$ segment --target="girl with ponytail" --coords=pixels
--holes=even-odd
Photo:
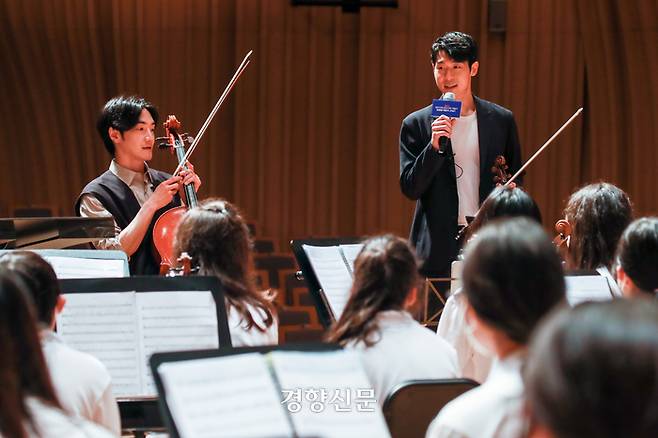
[[[384,235],[368,239],[354,264],[354,280],[350,297],[343,313],[328,335],[327,340],[362,352],[364,366],[374,390],[378,403],[382,406],[391,389],[405,380],[451,378],[457,375],[456,353],[451,346],[415,321],[407,310],[415,303],[421,280],[418,271],[418,263],[413,251],[405,240],[391,235]]]
[[[176,235],[175,250],[176,258],[185,252],[191,257],[193,266],[199,266],[198,275],[217,276],[222,283],[226,299],[227,309],[232,346],[274,345],[278,343],[278,326],[273,305],[267,294],[256,290],[252,256],[253,243],[247,226],[238,209],[227,201],[220,199],[207,199],[187,212],[179,225]]]

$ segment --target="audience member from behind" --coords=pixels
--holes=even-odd
[[[625,297],[656,297],[658,293],[658,217],[649,217],[636,220],[626,229],[619,242],[617,256],[617,281]]]
[[[560,259],[554,246],[539,224],[526,218],[516,218],[503,221],[497,220],[484,227],[466,247],[463,275],[463,288],[468,302],[467,319],[473,340],[492,353],[496,358],[487,380],[480,386],[462,395],[444,407],[428,429],[427,437],[465,437],[476,438],[520,436],[524,432],[522,367],[530,334],[543,316],[565,299],[565,282]]]
[[[601,182],[588,185],[580,189],[571,195],[564,210],[564,216],[571,226],[571,234],[566,262],[567,269],[576,270],[597,270],[599,274],[606,277],[613,294],[620,295],[621,293],[611,273],[613,263],[618,242],[623,232],[632,220],[632,206],[629,197],[623,190],[609,183]]]
[[[112,436],[108,431],[80,418],[69,416],[61,407],[52,384],[41,348],[34,309],[20,277],[4,267],[0,267],[0,389],[0,436],[15,438],[39,437],[44,438],[68,437],[73,438],[106,438]]]
[[[365,369],[374,390],[378,403],[382,405],[392,389],[401,382],[413,379],[428,379],[453,378],[457,376],[457,361],[454,349],[446,342],[416,322],[406,310],[414,304],[420,282],[417,259],[406,240],[390,235],[385,235],[368,239],[355,261],[353,282],[350,297],[342,314],[328,335],[328,341],[337,343],[347,348],[361,351]]]
[[[456,350],[459,363],[459,376],[469,378],[481,383],[485,380],[490,370],[493,358],[483,352],[476,349],[469,340],[465,320],[467,304],[462,288],[458,288],[447,300],[437,328],[437,334],[451,344]],[[524,191],[520,188],[512,188],[508,186],[499,186],[487,197],[477,215],[468,228],[467,239],[469,240],[487,223],[496,218],[527,217],[541,224],[542,220],[540,211],[534,200]]]
[[[191,257],[193,266],[199,266],[198,275],[217,276],[222,283],[226,299],[230,333],[233,346],[273,345],[278,344],[278,324],[273,306],[267,294],[256,290],[252,253],[253,243],[247,225],[238,209],[227,201],[220,199],[209,199],[204,201],[196,208],[190,209],[183,218],[178,228],[174,252],[179,256],[185,252]]]
[[[15,251],[7,254],[0,258],[0,267],[11,271],[21,278],[35,306],[40,332],[41,344],[51,378],[59,400],[66,411],[77,416],[85,418],[106,428],[117,436],[121,435],[120,419],[117,403],[112,393],[111,378],[105,366],[96,358],[86,353],[78,351],[66,345],[54,332],[56,315],[62,311],[65,305],[65,298],[61,295],[57,278],[50,264],[34,252],[26,251]]]
[[[609,438],[655,438],[658,434],[658,310],[654,303],[647,303],[642,300],[615,300],[604,302],[584,303],[572,309],[563,309],[542,324],[532,342],[524,377],[530,414],[534,425],[529,436],[536,438],[577,438],[586,437]]]

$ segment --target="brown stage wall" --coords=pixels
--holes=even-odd
[[[429,45],[438,34],[457,29],[472,33],[481,45],[481,70],[475,86],[478,95],[511,108],[516,116],[526,159],[580,106],[585,106],[584,116],[529,169],[526,188],[539,203],[547,223],[557,220],[568,193],[585,182],[604,179],[617,184],[629,192],[639,214],[657,213],[658,129],[658,8],[656,0],[617,1],[509,0],[505,35],[487,31],[487,0],[400,0],[400,9],[363,9],[360,14],[343,14],[339,8],[290,7],[290,0],[95,0],[1,0],[0,5],[0,112],[4,134],[1,138],[0,215],[10,215],[16,206],[51,205],[57,214],[68,215],[81,186],[107,168],[108,157],[93,127],[98,110],[108,98],[119,93],[140,93],[156,103],[163,115],[174,112],[192,134],[197,131],[245,52],[254,49],[254,61],[211,126],[192,161],[204,181],[201,196],[223,196],[240,205],[259,226],[259,234],[272,236],[282,244],[291,238],[309,235],[353,235],[392,231],[406,236],[414,205],[398,191],[398,133],[402,118],[437,95],[428,56]],[[173,158],[163,154],[154,158],[153,167],[173,171]]]

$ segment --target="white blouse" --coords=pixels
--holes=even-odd
[[[111,378],[107,368],[96,358],[88,354],[74,349],[65,344],[58,335],[48,329],[43,329],[41,333],[41,342],[45,358],[57,396],[62,406],[67,412],[79,417],[85,418],[106,428],[117,436],[121,435],[120,417],[117,403],[112,393]]]
[[[435,335],[412,318],[407,311],[382,311],[376,317],[380,332],[372,335],[371,340],[379,340],[372,346],[367,348],[363,341],[349,343],[346,347],[360,351],[364,367],[375,393],[375,397],[379,404],[383,405],[386,398],[394,387],[406,380],[455,378],[458,374],[456,353],[449,344]]]
[[[524,358],[523,353],[514,353],[505,358],[494,362],[489,377],[482,385],[463,394],[445,406],[430,425],[425,438],[503,438],[524,436],[525,422],[523,414],[523,384],[521,374],[521,369]]]
[[[110,438],[115,436],[105,429],[83,419],[70,416],[63,411],[48,405],[35,397],[28,397],[26,400],[27,407],[32,417],[35,424],[36,432],[28,423],[28,436],[40,436],[40,438],[59,438],[63,437],[72,438]]]
[[[466,298],[460,287],[447,300],[440,318],[437,330],[437,335],[454,347],[457,353],[460,377],[468,378],[480,383],[485,381],[490,371],[493,360],[493,356],[484,354],[474,348],[467,335],[467,330],[465,317],[467,305]]]
[[[226,303],[229,329],[231,338],[231,343],[233,347],[247,346],[278,345],[278,318],[273,314],[273,322],[268,328],[265,323],[266,315],[262,309],[247,304],[247,308],[251,316],[254,321],[254,325],[247,329],[247,323],[243,320],[242,316],[227,300]]]

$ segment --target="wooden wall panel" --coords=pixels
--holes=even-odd
[[[346,14],[337,8],[291,7],[289,0],[195,0],[83,1],[1,0],[0,5],[0,116],[10,132],[0,141],[3,172],[0,178],[0,213],[6,215],[21,205],[50,205],[57,214],[71,214],[73,201],[84,184],[107,168],[108,157],[94,129],[97,112],[107,99],[120,93],[139,93],[157,104],[163,117],[175,112],[188,132],[195,134],[247,50],[254,49],[253,62],[209,128],[193,160],[204,181],[201,196],[223,196],[238,204],[264,235],[275,237],[284,248],[290,238],[303,236],[371,234],[384,231],[407,235],[414,204],[398,191],[398,135],[402,117],[437,97],[428,55],[432,40],[444,31],[461,29],[479,39],[481,68],[474,87],[479,96],[509,107],[515,113],[526,159],[580,106],[585,106],[584,117],[565,133],[529,170],[525,185],[541,206],[547,224],[557,219],[570,190],[589,181],[607,179],[629,191],[639,213],[657,213],[658,197],[652,178],[657,166],[658,72],[658,13],[655,1],[509,0],[506,34],[488,32],[487,0],[400,0],[398,9],[362,9],[360,14]],[[174,169],[173,157],[157,152],[152,166],[165,170]]]

